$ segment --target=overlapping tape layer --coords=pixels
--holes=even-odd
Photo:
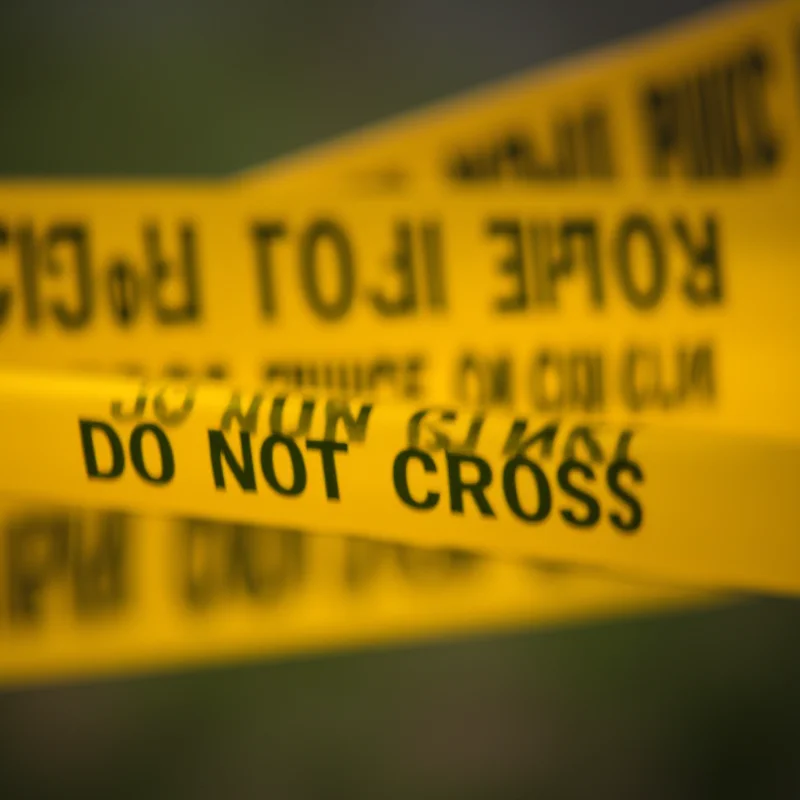
[[[4,545],[0,566],[2,578],[0,680],[10,685],[45,679],[133,672],[260,657],[324,651],[329,649],[531,625],[562,623],[610,615],[663,611],[720,602],[720,596],[607,577],[603,572],[532,562],[506,562],[456,550],[431,550],[344,537],[319,537],[294,529],[211,522],[194,518],[171,519],[24,506],[3,504]]]
[[[800,3],[778,2],[712,13],[694,23],[459,99],[225,183],[17,183],[0,185],[0,404],[5,448],[0,491],[17,497],[3,510],[0,621],[0,675],[9,679],[194,662],[242,654],[289,652],[393,637],[722,599],[727,588],[797,593],[800,573],[792,493],[797,473],[797,323],[800,167]],[[391,567],[370,572],[369,601],[358,607],[348,576],[360,552]],[[577,563],[554,583],[524,567],[466,553]],[[152,380],[141,384],[19,372],[17,367],[139,374]],[[429,594],[405,563],[455,564]],[[228,381],[219,389],[152,382],[160,376]],[[269,634],[259,624],[269,599]]]
[[[510,556],[530,556],[610,567],[648,577],[723,588],[746,588],[795,593],[800,589],[800,551],[795,493],[800,456],[798,440],[666,425],[632,426],[625,421],[591,424],[580,418],[517,417],[499,412],[479,412],[240,391],[223,385],[139,387],[136,381],[8,371],[0,377],[0,426],[5,456],[0,472],[0,486],[16,496],[84,506],[298,527],[322,533],[359,535],[426,546],[445,545]]]
[[[404,193],[430,189],[447,193],[483,193],[494,190],[573,195],[596,186],[610,194],[642,188],[678,197],[715,185],[735,187],[776,184],[800,178],[796,148],[800,94],[798,90],[798,29],[800,14],[796,0],[722,5],[687,23],[679,23],[641,38],[508,80],[367,129],[282,162],[243,172],[238,178],[243,189],[259,194],[301,186],[305,179],[337,191]]]

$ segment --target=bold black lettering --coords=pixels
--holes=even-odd
[[[396,245],[390,261],[398,280],[398,294],[390,298],[385,292],[374,290],[367,293],[379,314],[388,317],[395,317],[417,312],[423,300],[423,287],[431,310],[439,310],[445,307],[444,272],[442,254],[441,227],[439,223],[428,222],[418,225],[419,251],[421,255],[418,268],[415,258],[415,230],[411,223],[402,220],[395,225],[395,237]],[[423,279],[418,286],[418,276]]]
[[[680,218],[674,219],[673,226],[678,239],[685,251],[688,261],[688,270],[683,283],[683,289],[687,298],[697,306],[702,306],[721,303],[723,296],[722,271],[719,258],[718,237],[718,228],[716,219],[709,215],[705,217],[705,240],[694,243],[686,220]]]
[[[241,432],[239,434],[242,451],[243,463],[239,463],[228,444],[224,435],[221,430],[208,430],[209,449],[215,486],[218,489],[226,489],[225,479],[222,467],[222,456],[232,471],[237,482],[244,491],[252,492],[256,491],[255,474],[249,433]]]
[[[305,490],[307,483],[307,474],[302,453],[297,444],[292,438],[279,434],[272,434],[263,441],[261,448],[260,455],[262,471],[267,482],[274,491],[284,496],[298,496]],[[286,448],[292,464],[292,481],[289,487],[285,487],[278,481],[274,465],[274,448],[279,444]]]
[[[309,440],[305,441],[307,450],[318,450],[321,454],[326,493],[327,499],[340,500],[338,480],[335,461],[335,453],[338,452],[348,453],[348,444],[329,440]]]
[[[145,225],[143,232],[145,253],[153,283],[153,301],[156,317],[161,324],[172,325],[198,321],[200,311],[200,285],[198,277],[196,236],[193,225],[183,223],[179,228],[179,253],[177,263],[178,278],[182,284],[184,297],[183,303],[179,305],[167,305],[164,301],[164,286],[170,279],[176,268],[167,261],[162,252],[159,229],[154,225]]]
[[[72,308],[61,300],[52,303],[53,314],[64,328],[74,330],[83,327],[90,319],[94,309],[94,296],[92,288],[92,276],[90,266],[88,240],[85,228],[79,225],[55,225],[47,233],[47,270],[50,275],[57,276],[63,273],[63,262],[56,258],[53,251],[57,247],[67,245],[72,251],[72,266],[74,275],[76,303]]]
[[[505,496],[510,509],[516,516],[525,521],[531,523],[539,522],[547,518],[551,510],[552,500],[549,484],[545,474],[539,465],[523,456],[518,455],[506,462],[503,473],[503,484]],[[532,475],[536,485],[537,507],[535,511],[529,513],[523,509],[520,502],[517,484],[517,474],[520,469],[525,469]]]
[[[628,473],[636,484],[643,483],[644,477],[640,467],[633,461],[615,461],[609,465],[607,472],[607,482],[612,493],[630,509],[630,517],[626,520],[619,514],[615,512],[610,514],[610,520],[617,529],[625,533],[633,533],[642,525],[643,511],[639,500],[627,490],[621,486],[620,481],[621,474]]]
[[[464,514],[464,503],[463,496],[465,492],[470,493],[483,516],[494,517],[495,515],[485,495],[485,490],[492,482],[492,472],[490,464],[480,457],[458,453],[446,452],[450,497],[450,506],[452,513]],[[461,473],[461,467],[465,464],[473,465],[479,473],[476,479],[472,481],[465,480]]]
[[[275,240],[286,235],[286,229],[282,222],[270,222],[268,223],[254,223],[251,228],[251,234],[255,250],[261,312],[264,316],[270,318],[274,317],[277,312],[276,298],[274,287],[274,275],[272,255],[272,245]]]
[[[318,316],[327,321],[334,321],[343,317],[349,310],[354,299],[355,283],[353,258],[351,246],[347,236],[341,226],[330,220],[319,220],[312,224],[302,237],[300,245],[300,268],[301,286],[308,302]],[[319,285],[317,270],[318,249],[321,242],[327,242],[335,254],[335,262],[338,273],[338,294],[331,300],[323,298]]]
[[[573,510],[567,508],[560,511],[562,518],[568,523],[577,527],[591,527],[597,524],[600,518],[600,505],[594,497],[571,482],[572,473],[578,472],[585,480],[595,481],[595,475],[592,469],[587,465],[575,460],[567,460],[560,465],[557,476],[559,486],[568,496],[584,504],[586,511],[582,517],[578,517]]]
[[[163,430],[156,425],[150,423],[137,425],[132,432],[130,440],[130,456],[135,469],[142,479],[148,482],[160,485],[168,484],[173,477],[175,470],[174,457],[171,445]],[[152,434],[157,442],[160,456],[161,468],[159,475],[151,474],[144,462],[142,442],[146,433]]]
[[[571,275],[579,263],[582,250],[583,260],[589,274],[590,286],[590,298],[594,306],[601,307],[604,301],[604,296],[596,222],[592,219],[566,219],[554,230],[554,225],[541,223],[531,225],[529,231],[535,278],[535,305],[553,308],[557,306],[556,286],[561,279]]]
[[[616,241],[616,260],[621,283],[625,296],[637,309],[646,310],[653,308],[662,297],[666,278],[662,246],[653,223],[643,215],[632,215],[625,218],[618,231]],[[631,261],[631,243],[635,236],[647,246],[649,254],[650,277],[647,288],[640,290],[633,279]]]
[[[125,459],[123,445],[118,435],[112,427],[105,422],[80,419],[79,424],[85,466],[88,479],[117,479],[124,471]],[[100,472],[97,461],[94,440],[94,431],[102,432],[105,436],[111,450],[112,460],[110,468],[104,472]]]
[[[522,235],[520,223],[516,220],[502,219],[490,219],[487,225],[487,232],[490,237],[502,237],[509,242],[510,248],[508,255],[500,262],[500,273],[510,275],[514,281],[512,293],[508,296],[495,299],[494,308],[498,313],[505,313],[523,310],[527,305],[528,299],[522,242]]]
[[[408,484],[408,463],[413,459],[418,460],[421,464],[425,473],[436,473],[436,465],[432,457],[424,451],[416,448],[410,447],[398,453],[393,462],[393,480],[396,493],[403,503],[418,510],[430,510],[436,506],[440,498],[439,492],[427,492],[424,499],[419,501],[412,497]]]
[[[371,301],[379,314],[388,317],[394,317],[407,314],[416,310],[418,301],[413,258],[413,241],[411,224],[407,222],[398,222],[395,226],[395,237],[396,245],[390,261],[392,266],[398,277],[399,291],[396,298],[389,299],[384,292],[374,291],[369,292]]]

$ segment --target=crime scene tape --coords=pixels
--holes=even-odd
[[[800,428],[796,363],[799,231],[796,221],[800,183],[791,197],[757,192],[706,192],[702,201],[592,196],[554,205],[547,198],[356,201],[292,200],[273,206],[245,201],[236,192],[99,191],[64,188],[0,190],[0,323],[3,364],[39,367],[154,369],[142,354],[153,353],[177,375],[207,375],[290,390],[375,394],[381,398],[498,405],[547,414],[582,413],[597,416],[624,412],[643,421],[668,421],[794,437]]]
[[[322,186],[339,191],[402,193],[434,188],[449,193],[483,193],[492,189],[519,189],[556,196],[598,187],[611,193],[639,188],[645,183],[652,193],[703,193],[706,186],[721,184],[732,188],[800,181],[800,161],[787,140],[797,141],[800,100],[800,4],[795,0],[724,5],[650,34],[507,80],[366,129],[328,144],[238,175],[241,187],[259,194],[300,187],[307,178],[318,192]]]
[[[117,182],[8,184],[0,190],[0,266],[10,278],[0,290],[2,363],[264,381],[270,390],[295,389],[475,407],[493,405],[545,415],[582,414],[585,422],[605,427],[610,415],[630,417],[631,433],[642,423],[689,425],[735,433],[737,453],[781,452],[771,467],[793,466],[793,438],[797,430],[794,314],[798,177],[798,4],[792,1],[727,12],[667,35],[480,94],[304,156],[283,166],[223,184]],[[735,537],[749,540],[717,569],[710,544],[678,537],[680,556],[643,573],[705,585],[796,592],[796,554],[789,539],[770,543],[750,571],[740,563],[757,533],[772,537],[771,517],[757,527],[736,511]],[[125,667],[139,661],[68,625],[69,634],[41,627],[10,640],[0,631],[9,661],[0,656],[0,675],[92,671],[84,646],[101,648],[99,662]],[[544,614],[549,620],[614,607],[624,584],[625,604],[652,607],[660,596],[667,607],[690,594],[601,576],[587,593],[573,579]],[[472,627],[481,612],[443,613],[408,615],[403,631]],[[453,445],[451,425],[469,412],[433,408],[423,424],[437,448]],[[282,637],[257,638],[244,621],[230,652],[283,652]],[[223,639],[186,641],[164,661],[177,662],[229,651]],[[342,641],[371,637],[384,623],[372,618],[336,628]],[[491,619],[534,619],[539,615],[522,596]],[[589,456],[584,465],[599,473],[595,433],[589,424],[575,426]],[[628,553],[610,563],[639,574],[640,562]],[[456,456],[470,456],[469,438],[480,434],[481,423],[458,442]],[[330,540],[297,533],[310,549],[334,547]],[[378,193],[412,188],[413,198],[375,200]],[[174,523],[137,517],[133,527],[172,527]],[[330,644],[319,628],[300,649]],[[552,157],[541,156],[544,131],[552,131]],[[527,548],[503,542],[498,552],[527,553]],[[142,638],[157,617],[141,613]],[[589,549],[576,560],[606,564]],[[414,541],[395,528],[376,535]],[[425,546],[462,540],[424,536]],[[147,513],[151,506],[125,502],[120,507]],[[60,544],[54,563],[73,563]],[[162,660],[145,647],[141,663]],[[777,530],[779,539],[793,523],[787,516]],[[675,494],[676,514],[691,509]],[[6,517],[31,513],[18,503]],[[410,587],[396,602],[414,604]],[[67,491],[57,502],[81,505]],[[18,572],[7,572],[9,598]],[[498,590],[472,583],[476,595]],[[775,486],[779,513],[787,497]],[[705,519],[720,539],[721,522]]]
[[[506,556],[533,557],[606,567],[636,576],[709,588],[762,590],[792,594],[800,592],[800,549],[796,495],[800,445],[795,439],[611,422],[591,425],[580,419],[521,418],[499,412],[462,412],[425,407],[244,392],[216,384],[142,387],[137,381],[48,373],[6,372],[0,376],[0,434],[5,445],[0,484],[9,495],[54,503],[243,522],[474,550]]]
[[[295,192],[256,177],[228,187],[210,185],[8,184],[0,188],[0,323],[3,364],[153,370],[141,354],[155,351],[172,374],[197,373],[270,383],[287,389],[335,391],[444,402],[493,404],[550,414],[628,412],[646,421],[670,418],[789,436],[797,430],[794,298],[798,295],[796,210],[800,199],[798,2],[777,2],[719,14],[667,36],[520,82],[464,101],[442,111],[433,110],[396,129],[361,136],[353,153],[371,164],[370,142],[403,154],[409,164],[432,164],[449,136],[504,126],[507,113],[554,115],[572,97],[613,97],[614,150],[627,166],[614,181],[532,183],[538,190],[439,191],[395,199],[352,198],[342,188],[308,192],[303,175],[321,179],[313,153],[297,166]],[[664,109],[657,138],[643,96]],[[657,76],[674,91],[638,83],[642,76]],[[659,170],[649,169],[656,141],[663,145]],[[429,154],[415,152],[409,143],[428,136]],[[348,160],[335,148],[328,154],[334,166]],[[707,159],[725,156],[726,168],[708,166]]]
[[[33,508],[0,503],[6,546],[0,549],[0,572],[7,588],[0,596],[0,683],[9,686],[45,679],[135,672],[324,650],[466,632],[493,631],[524,625],[562,623],[611,615],[666,611],[721,602],[722,596],[609,577],[602,572],[540,562],[507,562],[457,550],[435,550],[343,537],[320,537],[297,530],[212,522],[195,518],[151,518],[119,513]]]

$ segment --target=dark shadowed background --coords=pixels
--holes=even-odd
[[[0,694],[0,796],[226,797],[357,796],[382,797],[800,797],[800,603],[775,599],[754,599],[731,608],[320,656]],[[462,2],[348,0],[332,3],[154,0],[113,4],[30,0],[3,4],[0,16],[0,175],[224,175],[494,78],[634,33],[708,4],[696,1],[567,0]]]

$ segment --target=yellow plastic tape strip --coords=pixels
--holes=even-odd
[[[266,381],[276,388],[376,395],[383,398],[502,406],[545,414],[625,414],[638,421],[666,421],[792,437],[799,432],[796,299],[800,294],[799,182],[790,192],[756,187],[744,192],[708,188],[700,198],[671,199],[641,191],[612,195],[587,191],[556,203],[543,197],[375,200],[370,201],[293,198],[267,204],[231,191],[124,191],[16,188],[0,190],[0,358],[9,366],[152,369],[162,363],[178,374],[210,375],[247,383]]]
[[[3,523],[0,553],[0,680],[4,685],[112,673],[118,674],[388,642],[650,611],[660,611],[713,602],[709,595],[609,578],[602,572],[533,562],[508,563],[457,550],[429,550],[352,538],[312,536],[295,529],[209,522],[193,518],[169,519],[27,507],[7,502],[0,506]]]
[[[241,173],[241,187],[258,195],[300,186],[306,180],[319,187],[393,193],[433,188],[447,192],[483,192],[493,187],[516,188],[549,195],[574,194],[595,186],[610,193],[647,187],[668,194],[690,190],[701,194],[708,185],[773,186],[800,181],[800,159],[796,146],[800,116],[800,3],[793,0],[721,7],[647,36],[502,82],[400,117],[283,161]]]
[[[800,512],[794,501],[800,456],[798,441],[687,429],[676,426],[631,426],[623,422],[515,417],[497,412],[464,412],[407,406],[243,393],[218,385],[140,388],[130,381],[10,371],[0,376],[0,433],[5,451],[0,470],[0,489],[10,495],[56,503],[296,527],[322,533],[360,535],[427,546],[450,546],[514,557],[529,556],[601,566],[642,577],[709,587],[754,589],[795,594],[800,590]]]

